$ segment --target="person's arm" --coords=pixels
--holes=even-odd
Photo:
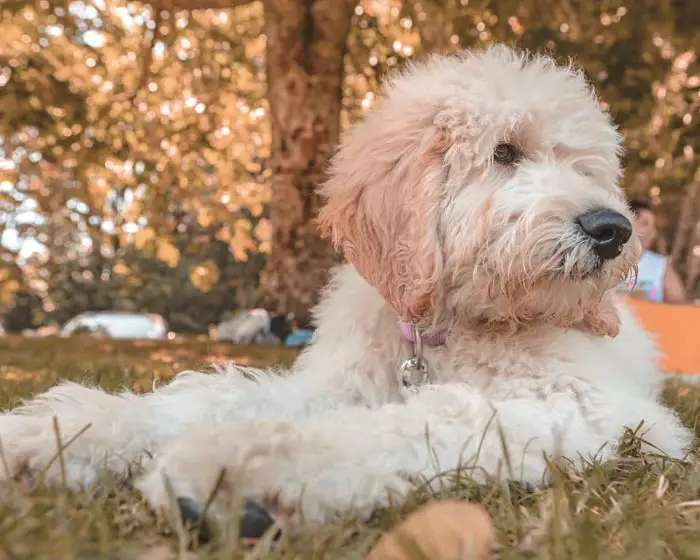
[[[680,277],[673,266],[672,262],[669,259],[664,276],[664,302],[666,303],[679,304],[686,303],[686,297],[684,287]]]

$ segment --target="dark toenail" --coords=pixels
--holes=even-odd
[[[254,501],[245,499],[240,521],[240,537],[243,539],[260,539],[274,523],[274,519],[271,516],[268,511]],[[274,537],[277,538],[279,534]]]
[[[199,543],[207,543],[211,538],[211,534],[208,526],[202,516],[203,511],[199,504],[190,498],[184,497],[179,497],[177,501],[183,526],[187,529],[194,529]]]

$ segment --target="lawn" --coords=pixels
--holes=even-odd
[[[458,490],[446,490],[436,497],[417,487],[415,498],[406,509],[381,512],[371,524],[347,523],[306,530],[272,550],[241,547],[235,539],[221,537],[203,547],[189,548],[189,536],[156,518],[136,493],[126,488],[110,487],[107,492],[74,494],[12,485],[9,499],[0,501],[0,560],[17,558],[50,559],[79,558],[148,559],[187,558],[362,558],[379,536],[419,504],[434,498],[456,496],[482,503],[492,514],[498,531],[500,547],[494,558],[545,558],[554,560],[633,559],[700,559],[700,467],[695,462],[677,463],[638,453],[635,436],[629,434],[623,458],[607,464],[591,464],[586,470],[560,472],[551,488],[530,492],[516,487],[483,489],[463,479]],[[83,380],[110,390],[125,386],[137,391],[148,391],[154,383],[164,383],[178,371],[232,359],[253,367],[292,362],[294,351],[274,348],[237,348],[230,345],[192,340],[138,343],[91,340],[25,339],[0,337],[0,408],[6,408],[62,379]],[[686,423],[695,429],[700,415],[700,388],[669,380],[664,396],[679,411]]]

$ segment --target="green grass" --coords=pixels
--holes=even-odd
[[[639,453],[634,435],[629,435],[627,449],[621,459],[605,464],[592,464],[586,470],[560,472],[551,488],[530,492],[517,487],[483,489],[463,478],[457,488],[433,495],[419,488],[407,508],[381,512],[370,525],[353,522],[307,530],[271,551],[262,544],[256,549],[241,547],[234,537],[221,536],[207,546],[188,551],[189,536],[156,518],[137,494],[125,488],[112,485],[100,493],[69,493],[41,488],[30,490],[14,483],[6,500],[0,500],[0,560],[17,558],[50,559],[77,558],[148,559],[187,558],[362,558],[379,536],[425,500],[458,497],[482,503],[492,514],[498,531],[500,547],[495,558],[544,558],[553,560],[662,559],[700,559],[700,469],[695,461],[682,464]],[[161,343],[137,343],[91,340],[26,339],[0,338],[0,409],[9,407],[63,379],[86,381],[112,391],[125,386],[138,391],[149,391],[154,381],[165,382],[179,371],[229,359],[257,367],[292,362],[295,352],[277,348],[241,348],[191,339]],[[664,396],[693,430],[700,425],[700,388],[669,380]]]

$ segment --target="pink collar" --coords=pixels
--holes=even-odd
[[[435,333],[422,333],[421,338],[423,343],[428,346],[440,346],[446,344],[447,332],[437,332]],[[411,325],[403,322],[399,322],[399,328],[404,338],[411,342],[415,342],[415,331]]]

